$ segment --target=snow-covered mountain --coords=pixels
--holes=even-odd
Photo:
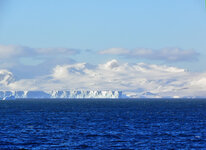
[[[0,70],[0,86],[5,86],[9,84],[14,81],[14,78],[12,73],[6,70]]]
[[[125,97],[122,93],[121,91],[0,91],[0,99],[4,100],[11,99],[16,99],[21,98],[19,99],[26,98],[32,98],[36,99],[41,98],[69,98],[67,99],[74,98],[123,98]]]

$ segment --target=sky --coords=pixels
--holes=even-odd
[[[158,96],[165,96],[169,95],[178,96],[206,96],[204,94],[206,83],[206,28],[206,9],[204,0],[127,0],[106,0],[102,1],[92,0],[62,0],[58,1],[54,0],[0,0],[0,89],[22,90],[29,89],[35,90],[40,89],[89,89],[122,90],[136,95],[140,94],[151,93]]]

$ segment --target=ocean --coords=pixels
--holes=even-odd
[[[206,149],[206,99],[118,99],[108,100],[104,99],[80,100],[75,99],[71,100],[56,99],[34,100],[16,100],[0,101],[0,149],[37,149],[41,150],[46,149],[125,149],[198,149]]]

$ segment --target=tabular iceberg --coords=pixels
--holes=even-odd
[[[51,98],[66,98],[70,99],[81,98],[122,98],[124,97],[121,91],[0,91],[0,99],[4,100],[19,99],[31,98],[34,99]]]

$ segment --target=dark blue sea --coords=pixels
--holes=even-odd
[[[0,149],[37,149],[41,150],[48,149],[107,149],[160,149],[164,150],[169,149],[206,149],[206,99],[143,99],[99,100],[65,100],[58,99],[54,100],[16,100],[0,101]]]

